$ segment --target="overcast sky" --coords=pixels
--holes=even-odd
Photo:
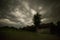
[[[38,11],[41,15],[42,19],[41,18],[42,23],[46,23],[53,22],[60,21],[60,1],[56,0],[0,0],[0,25],[2,26],[3,25],[14,26],[18,28],[24,26],[29,25],[33,25],[33,21],[32,21],[34,14],[36,14]]]

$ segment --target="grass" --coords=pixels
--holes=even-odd
[[[3,40],[7,39],[5,40],[59,40],[58,37],[57,37],[54,35],[48,34],[44,34],[35,32],[23,31],[10,29],[6,29],[5,31],[5,29],[1,31],[0,32],[3,33],[2,35],[6,38]],[[0,35],[1,35],[1,34],[0,34]]]

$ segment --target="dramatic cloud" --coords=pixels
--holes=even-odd
[[[9,27],[10,25],[13,26],[18,27],[16,28],[22,27],[28,25],[33,25],[33,19],[32,21],[34,14],[36,14],[38,11],[41,15],[42,19],[41,18],[42,23],[46,23],[53,22],[60,21],[59,17],[60,19],[60,1],[56,0],[58,1],[54,0],[55,1],[51,0],[0,0],[0,24],[7,25],[7,23]]]

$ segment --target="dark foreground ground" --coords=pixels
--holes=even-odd
[[[60,40],[59,37],[55,36],[57,35],[52,35],[48,33],[39,33],[35,32],[23,31],[19,30],[7,29],[3,29],[5,30],[0,30],[0,40]]]

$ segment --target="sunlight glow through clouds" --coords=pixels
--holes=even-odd
[[[31,8],[31,12],[33,15],[36,14],[36,11],[32,9]]]

